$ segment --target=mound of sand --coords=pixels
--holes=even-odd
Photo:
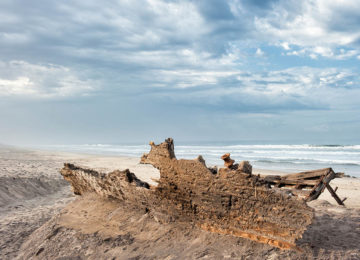
[[[55,214],[55,215],[70,201],[75,198],[70,191],[68,183],[58,176],[58,170],[62,164],[62,160],[52,160],[44,157],[34,152],[15,149],[7,147],[1,147],[0,150],[0,259],[13,259],[18,253],[19,248],[28,236],[47,221]]]
[[[148,212],[140,212],[136,209],[117,201],[104,200],[93,194],[89,194],[72,202],[59,214],[33,233],[21,247],[19,259],[37,258],[42,259],[55,259],[60,256],[71,259],[208,259],[243,259],[247,257],[251,259],[356,259],[360,254],[358,240],[360,236],[359,225],[359,210],[346,209],[330,205],[317,211],[314,224],[304,233],[304,237],[298,243],[303,252],[281,250],[268,245],[260,244],[249,240],[226,235],[221,235],[203,231],[188,223],[170,222],[163,216],[155,216]]]

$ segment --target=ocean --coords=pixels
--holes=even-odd
[[[231,153],[231,157],[237,162],[244,160],[250,161],[254,168],[272,170],[284,171],[289,173],[331,167],[337,172],[343,172],[348,175],[360,177],[360,145],[311,145],[307,144],[299,145],[248,145],[250,144],[228,145],[215,144],[209,145],[204,144],[198,145],[179,145],[175,144],[175,150],[176,158],[193,159],[201,154],[206,161],[207,165],[216,165],[221,166],[224,162],[219,158],[225,153]],[[136,157],[140,158],[142,154],[150,150],[150,145],[141,145],[85,144],[83,145],[62,145],[41,147],[47,149],[82,153],[127,156]]]

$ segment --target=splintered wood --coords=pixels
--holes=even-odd
[[[323,191],[327,188],[339,205],[344,205],[345,197],[342,201],[336,193],[337,186],[334,191],[330,185],[330,181],[335,178],[341,175],[336,173],[330,168],[326,168],[322,169],[303,172],[285,175],[283,176],[266,176],[264,179],[270,184],[280,188],[289,189],[293,194],[303,198],[308,202],[317,199]]]
[[[337,187],[336,186],[335,191],[330,185],[331,180],[337,177],[341,177],[345,174],[341,173],[336,173],[330,168],[321,169],[290,174],[281,176],[277,175],[263,176],[262,179],[270,185],[280,188],[289,189],[291,193],[308,201],[316,200],[324,190],[326,188],[339,205],[344,205],[344,202],[347,198],[341,200],[336,193]],[[230,153],[226,153],[220,158],[224,160],[224,166],[230,169],[237,169],[239,164],[234,164],[235,161],[230,158]],[[240,164],[249,163],[245,161]]]

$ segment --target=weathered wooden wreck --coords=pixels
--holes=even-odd
[[[305,203],[317,198],[325,188],[331,189],[338,202],[343,203],[336,195],[336,191],[331,188],[329,183],[336,175],[331,168],[282,176],[262,176],[252,174],[252,166],[247,162],[236,163],[230,158],[230,154],[222,155],[226,166],[220,169],[207,167],[204,160],[201,156],[193,160],[177,159],[175,155],[173,139],[169,138],[159,145],[150,142],[151,149],[149,153],[143,155],[140,162],[150,164],[160,170],[160,176],[157,186],[152,186],[140,180],[128,170],[122,171],[116,171],[106,174],[89,169],[78,167],[72,164],[65,164],[60,173],[71,183],[74,193],[79,195],[89,192],[94,192],[101,196],[113,198],[133,205],[139,209],[148,212],[155,212],[160,216],[165,216],[163,221],[190,222],[202,229],[213,232],[246,238],[259,242],[269,244],[284,249],[297,249],[296,242],[311,223],[314,217],[314,210]]]

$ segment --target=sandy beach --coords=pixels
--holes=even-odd
[[[101,243],[95,233],[105,227],[94,228],[90,232],[88,226],[95,225],[85,221],[83,227],[78,227],[68,219],[72,216],[82,214],[76,206],[76,196],[72,194],[70,186],[59,173],[64,161],[105,172],[110,172],[116,169],[123,170],[127,168],[142,180],[154,185],[159,177],[159,171],[151,166],[139,164],[139,158],[102,156],[48,151],[33,151],[4,146],[0,146],[0,259],[42,259],[40,252],[45,250],[40,239],[50,229],[51,224],[61,225],[67,230],[62,233],[64,241],[77,236],[76,246],[83,242],[97,252],[76,248],[65,250],[68,255],[59,255],[55,257],[75,257],[71,259],[85,259],[108,258],[115,254],[120,259],[191,259],[195,258],[220,259],[230,258],[235,259],[276,259],[280,258],[297,259],[309,258],[324,259],[360,259],[360,179],[347,177],[335,179],[331,183],[333,187],[338,187],[338,195],[342,198],[347,197],[345,203],[346,207],[339,206],[326,190],[318,200],[309,203],[315,210],[315,220],[298,243],[303,250],[301,254],[277,249],[243,239],[219,235],[184,227],[165,227],[146,219],[145,215],[129,216],[124,213],[119,215],[118,205],[113,202],[100,203],[92,198],[88,200],[94,202],[82,206],[102,213],[91,216],[91,211],[86,219],[101,220],[111,215],[118,221],[110,221],[109,226],[118,229]],[[137,223],[146,226],[147,230],[135,229],[126,225],[126,221],[133,225]],[[256,169],[255,174],[282,174],[282,173]],[[146,236],[147,232],[159,238],[156,241]],[[118,246],[111,249],[107,248],[109,241]],[[79,238],[80,234],[87,236],[81,243]],[[121,236],[123,243],[112,239]],[[126,240],[126,234],[132,238]],[[35,249],[36,245],[43,249]]]
[[[67,260],[92,259],[126,260],[239,259],[271,260],[278,259],[360,259],[360,0],[248,1],[137,0],[127,1],[22,1],[2,0],[0,7],[0,260],[25,259]]]

